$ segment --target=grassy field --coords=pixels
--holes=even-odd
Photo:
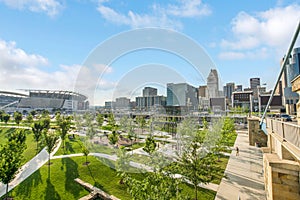
[[[59,149],[56,153],[55,155],[64,155],[71,154],[82,153],[82,148],[83,144],[78,135],[73,139],[68,138],[70,137],[66,137],[65,142],[65,146],[66,147],[62,148],[62,144]]]
[[[30,130],[25,130],[27,134],[26,143],[27,147],[24,152],[23,154],[24,158],[23,163],[24,164],[30,160],[35,156],[37,152],[36,147],[36,142],[34,141],[33,134]],[[0,145],[4,145],[7,141],[7,139],[6,135],[11,133],[12,132],[16,130],[15,128],[0,128]],[[39,146],[39,150],[43,149],[41,148],[43,147]]]
[[[14,189],[11,193],[15,200],[28,199],[49,199],[53,200],[60,199],[64,199],[68,200],[77,199],[88,194],[88,192],[75,182],[74,179],[79,177],[81,179],[92,184],[106,192],[122,199],[131,199],[130,195],[127,193],[125,185],[119,184],[120,177],[119,179],[115,170],[108,167],[101,162],[96,158],[90,155],[87,160],[91,162],[88,166],[84,165],[85,157],[78,157],[58,159],[52,160],[50,178],[48,178],[48,165],[45,165]],[[215,192],[206,190],[199,188],[199,199],[207,200],[215,198]],[[183,193],[186,194],[193,195],[194,193],[193,188],[183,183],[182,187],[184,188]],[[141,180],[144,175],[142,174],[136,174],[133,176]]]

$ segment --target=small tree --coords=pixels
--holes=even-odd
[[[155,150],[156,148],[156,144],[154,138],[152,136],[148,136],[146,139],[145,146],[143,148],[144,151],[151,155]]]
[[[34,122],[32,126],[32,131],[34,135],[33,135],[36,142],[36,148],[38,154],[38,143],[40,140],[42,136],[42,131],[45,129],[43,125],[41,120]]]
[[[30,114],[29,114],[26,119],[26,120],[28,124],[32,124],[33,122],[33,116]]]
[[[43,130],[45,142],[47,148],[48,156],[48,176],[50,179],[50,155],[51,153],[54,149],[56,145],[56,143],[59,138],[59,136],[54,132],[50,132],[46,130]]]
[[[104,119],[103,115],[99,113],[96,118],[96,120],[98,124],[99,127],[101,128],[103,124],[104,120]]]
[[[88,149],[83,145],[82,148],[82,152],[84,155],[86,159],[84,160],[86,160],[85,164],[88,165],[87,156],[88,158],[89,153],[90,153]]]
[[[3,117],[5,113],[3,110],[0,110],[0,121],[3,121]]]
[[[5,123],[6,124],[7,124],[10,118],[10,115],[8,114],[4,114],[2,117],[2,119]]]
[[[115,130],[111,132],[113,133],[109,135],[108,138],[110,144],[115,146],[119,139],[119,138]]]
[[[64,118],[64,117],[59,121],[58,126],[59,124],[59,131],[62,141],[63,139],[63,144],[62,148],[66,147],[65,146],[65,138],[70,128],[71,122],[69,118]]]
[[[22,114],[20,112],[16,111],[17,112],[14,112],[13,116],[15,121],[18,126],[22,120]]]

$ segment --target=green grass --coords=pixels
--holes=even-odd
[[[151,162],[151,158],[149,156],[137,154],[134,154],[130,156],[130,159],[131,161],[143,164],[147,164]]]
[[[75,136],[75,138],[73,139],[69,139],[68,135],[65,140],[65,146],[66,147],[62,148],[62,144],[59,149],[56,153],[55,155],[64,155],[71,154],[82,153],[82,148],[83,144],[79,137],[80,136]]]
[[[221,170],[219,175],[217,175],[217,179],[213,180],[212,183],[219,184],[220,184],[221,180],[224,176],[224,173],[227,166],[228,160],[229,162],[229,157],[227,156],[221,156],[220,159],[221,160],[217,162],[219,167],[220,167],[220,171]]]
[[[80,137],[80,139],[85,146],[87,147],[90,152],[97,153],[102,153],[111,155],[116,154],[116,150],[118,149],[114,149],[108,146],[106,146],[99,144],[95,144],[89,141],[89,139],[85,137]]]
[[[60,199],[66,199],[70,200],[74,199],[78,199],[88,194],[88,192],[81,186],[74,181],[75,178],[79,178],[86,182],[88,182],[104,191],[117,197],[123,200],[132,199],[128,193],[125,185],[119,184],[120,177],[119,179],[115,170],[108,167],[101,162],[96,158],[90,155],[87,159],[91,162],[88,166],[84,165],[85,157],[76,157],[51,160],[52,164],[50,167],[51,171],[50,175],[50,179],[48,179],[48,165],[43,166],[13,190],[10,194],[16,200],[29,199],[49,199],[53,200]],[[215,192],[199,188],[198,196],[200,200],[215,199]],[[193,187],[182,183],[183,190],[183,194],[189,194],[193,199],[194,192]],[[133,177],[139,179],[143,178],[145,174],[134,174]]]
[[[32,132],[28,130],[25,130],[27,134],[26,143],[27,148],[25,150],[23,154],[24,158],[22,164],[24,164],[30,160],[35,156],[37,152],[36,147],[36,143],[33,136]],[[15,128],[0,128],[0,145],[4,145],[7,141],[7,139],[6,135],[11,133],[12,132],[16,130]],[[40,146],[39,146],[39,151],[44,147]]]
[[[129,151],[133,150],[138,149],[145,146],[145,143],[134,143],[132,146],[130,145],[126,147],[126,150]]]

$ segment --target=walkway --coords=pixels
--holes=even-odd
[[[16,176],[14,180],[9,183],[9,191],[11,190],[27,178],[33,173],[45,164],[48,160],[48,155],[49,155],[45,148],[42,150],[41,150],[39,154],[38,154],[32,159],[22,166],[19,172]],[[0,183],[0,197],[4,195],[6,191],[6,185]],[[61,140],[59,140],[58,144],[54,150],[51,154],[52,157],[55,153],[56,153],[59,148],[61,144]]]
[[[236,156],[236,150],[232,151],[227,167],[225,171],[227,178],[223,178],[220,184],[215,200],[262,200],[266,199],[265,196],[264,183],[262,171],[262,153],[259,148],[255,147],[249,146],[248,140],[248,136],[247,131],[237,131],[238,135],[235,143],[235,147],[238,146],[240,150],[239,156]]]

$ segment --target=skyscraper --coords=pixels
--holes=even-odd
[[[211,69],[211,70],[208,77],[207,78],[207,83],[208,97],[210,98],[214,98],[219,96],[219,83],[218,74],[216,69]]]
[[[167,86],[167,106],[183,106],[194,107],[192,108],[198,109],[198,89],[186,83],[180,83],[176,84],[172,83],[168,83]]]
[[[297,93],[293,92],[292,91],[291,81],[298,75],[300,74],[300,47],[296,48],[294,48],[288,60],[288,62],[284,71],[282,79],[282,83],[284,100],[283,99],[286,108],[286,112],[289,114],[296,114],[296,103],[297,103],[299,99],[299,95]]]
[[[258,86],[260,86],[260,78],[250,78],[250,88],[253,89],[257,89]]]
[[[145,87],[143,90],[143,97],[157,96],[157,89],[155,88],[149,87]]]
[[[223,88],[224,95],[226,99],[231,100],[232,93],[235,91],[235,84],[233,83],[226,83],[226,87],[225,85]]]

